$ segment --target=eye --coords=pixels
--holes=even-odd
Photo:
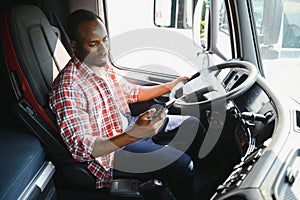
[[[98,46],[99,43],[95,41],[91,41],[93,42],[89,42],[89,46],[92,47]]]

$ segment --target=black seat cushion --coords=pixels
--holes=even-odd
[[[0,172],[1,176],[0,183],[0,199],[17,199],[23,191],[33,178],[42,165],[44,161],[45,157],[45,153],[40,143],[36,138],[29,134],[18,130],[13,130],[5,128],[0,128],[0,134],[1,138],[0,143]]]

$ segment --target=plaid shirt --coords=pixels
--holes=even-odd
[[[112,180],[114,153],[110,153],[95,159],[91,154],[96,137],[108,138],[122,133],[122,124],[120,112],[126,116],[130,116],[130,111],[127,103],[136,103],[139,89],[138,86],[133,85],[122,79],[113,71],[112,67],[108,65],[104,67],[103,75],[104,79],[94,73],[88,66],[81,62],[73,56],[67,65],[53,82],[53,86],[50,92],[50,99],[49,103],[52,110],[56,115],[57,123],[62,137],[74,159],[79,162],[86,162],[89,170],[97,177],[96,188],[109,187]]]

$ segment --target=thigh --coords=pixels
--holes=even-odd
[[[153,136],[153,141],[156,143],[165,145],[170,143],[174,138],[176,135],[176,141],[179,142],[190,142],[189,138],[194,138],[198,133],[199,132],[199,128],[202,129],[202,125],[200,121],[200,120],[195,117],[191,116],[169,115],[167,115],[165,123],[157,135]],[[188,136],[188,140],[186,140],[187,138]]]
[[[151,138],[146,138],[133,143],[128,145],[115,153],[115,161],[114,166],[115,172],[115,176],[128,177],[139,177],[139,179],[160,178],[168,179],[169,177],[176,176],[176,174],[180,176],[187,176],[190,171],[185,169],[191,164],[191,159],[188,155],[183,153],[183,152],[169,146],[155,144]]]
[[[160,130],[157,135],[153,136],[152,139],[156,144],[166,145],[170,143],[170,142],[175,136],[176,132],[177,132],[179,127],[183,124],[183,122],[189,118],[189,116],[171,115],[167,115],[166,119],[164,124]]]
[[[205,137],[206,130],[199,119],[195,117],[191,116],[186,116],[183,118],[179,118],[182,116],[171,116],[173,115],[167,117],[166,123],[162,130],[158,134],[153,137],[153,141],[158,144],[168,145],[187,153],[195,159],[198,155],[199,151]]]

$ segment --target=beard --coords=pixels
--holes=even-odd
[[[90,66],[94,66],[103,67],[107,65],[109,59],[108,58],[108,52],[100,52],[102,53],[92,54],[87,54],[81,61],[85,63],[86,65]]]

